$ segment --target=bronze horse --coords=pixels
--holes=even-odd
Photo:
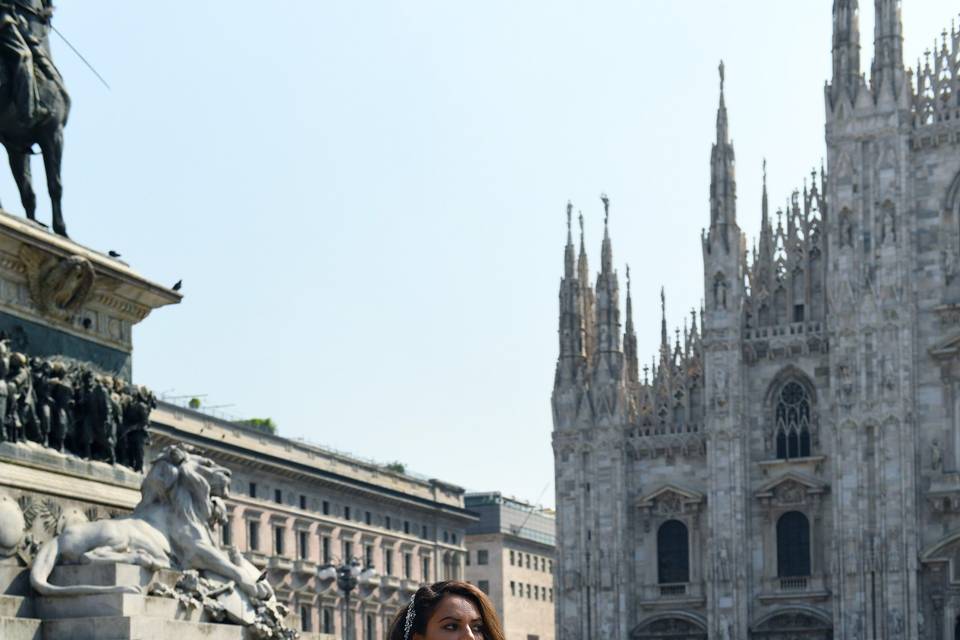
[[[62,186],[60,173],[63,148],[63,132],[70,110],[70,99],[59,73],[53,65],[48,38],[50,29],[49,18],[40,13],[44,7],[42,0],[34,0],[28,4],[36,7],[38,13],[28,15],[26,20],[21,22],[21,29],[30,29],[22,35],[31,45],[39,102],[43,110],[33,122],[25,123],[16,109],[8,69],[4,68],[0,76],[4,80],[0,84],[0,141],[6,149],[11,170],[17,185],[27,218],[35,222],[36,198],[32,185],[30,162],[33,144],[38,145],[43,158],[52,211],[52,227],[54,232],[65,237],[67,233],[61,210]],[[18,61],[0,60],[4,67]]]

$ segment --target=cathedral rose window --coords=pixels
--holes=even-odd
[[[811,404],[809,396],[805,388],[796,381],[790,381],[783,385],[778,395],[775,416],[776,454],[778,459],[790,459],[811,456],[810,424]]]

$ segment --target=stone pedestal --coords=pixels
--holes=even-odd
[[[0,620],[0,639],[9,640],[254,640],[250,630],[244,626],[217,623],[209,620],[203,611],[186,607],[173,598],[134,594],[113,594],[30,598],[19,595],[4,594],[3,586],[19,592],[26,582],[26,569],[21,568],[5,573],[0,565]],[[176,582],[177,572],[163,570],[155,573],[137,566],[125,564],[58,566],[51,577],[51,583],[59,585],[117,585],[142,587],[145,594],[151,584],[160,582],[171,586]],[[303,633],[302,640],[330,640],[331,636]],[[295,629],[299,622],[294,615],[288,623]]]
[[[33,356],[64,356],[93,364],[107,373],[131,380],[131,329],[154,309],[181,301],[180,294],[146,279],[135,272],[125,263],[44,230],[36,224],[0,211],[0,330],[12,339],[11,349]]]

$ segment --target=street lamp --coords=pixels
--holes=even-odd
[[[362,583],[367,583],[376,575],[372,567],[363,568],[359,559],[353,558],[337,567],[332,564],[319,568],[318,577],[322,580],[335,578],[338,589],[343,593],[344,601],[344,612],[343,616],[344,640],[354,640],[353,618],[350,607],[351,593]]]

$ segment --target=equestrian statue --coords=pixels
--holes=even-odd
[[[52,211],[52,227],[54,232],[65,237],[67,233],[61,210],[62,187],[60,174],[63,145],[63,131],[70,109],[70,99],[60,74],[52,60],[48,38],[53,10],[52,0],[0,0],[0,141],[6,149],[10,166],[28,219],[35,222],[36,198],[32,185],[30,162],[33,146],[38,145],[43,158]]]

